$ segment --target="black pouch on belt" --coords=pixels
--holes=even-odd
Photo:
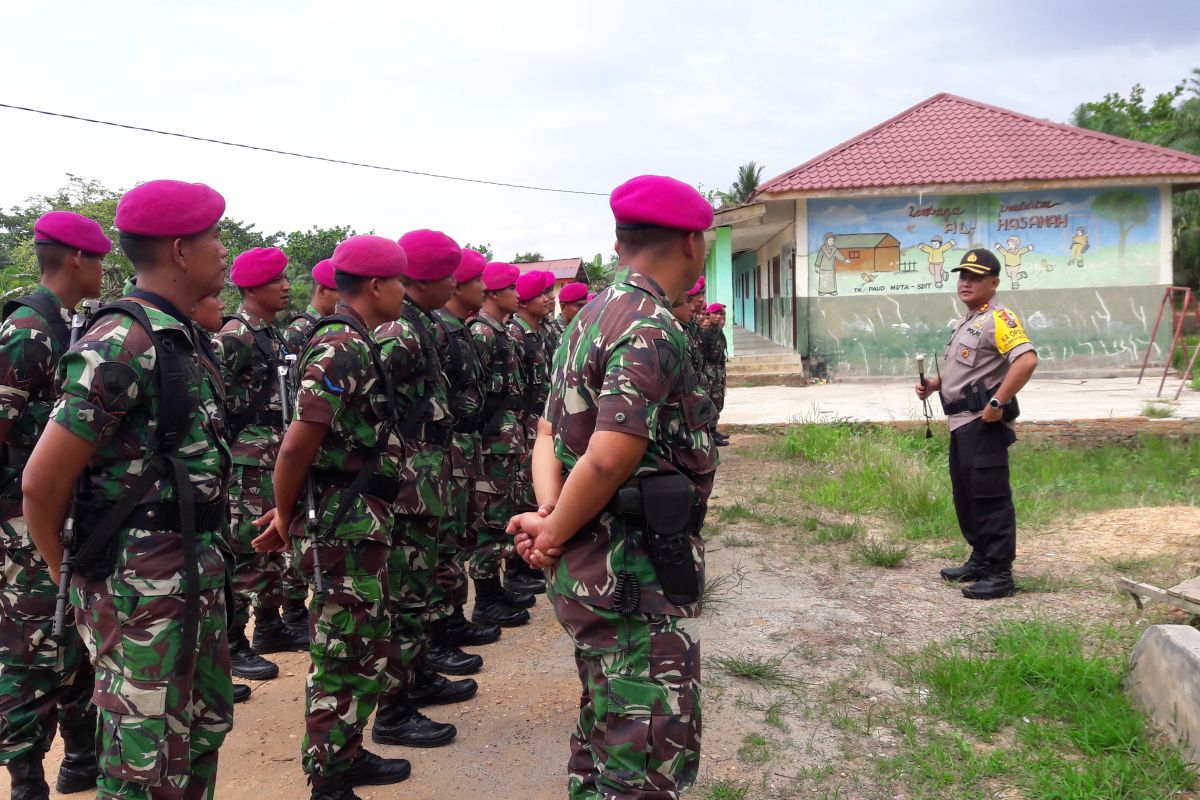
[[[687,605],[699,601],[702,590],[692,551],[691,538],[694,515],[691,510],[696,501],[691,481],[679,472],[641,478],[642,511],[646,525],[646,543],[648,552],[667,600],[676,605]]]

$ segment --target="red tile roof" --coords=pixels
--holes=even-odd
[[[1032,117],[943,92],[928,99],[852,139],[765,183],[758,194],[885,187],[965,184],[1145,176],[1200,176],[1200,157],[1189,154]]]
[[[557,282],[568,281],[575,281],[581,270],[583,261],[579,256],[575,258],[559,259],[535,262],[524,262],[515,264],[523,274],[530,271],[539,270],[552,272],[555,276]]]

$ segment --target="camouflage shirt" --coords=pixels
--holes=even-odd
[[[518,349],[502,323],[482,310],[470,323],[470,333],[475,344],[484,378],[483,385],[486,407],[482,428],[482,453],[486,455],[517,455],[526,452],[526,430],[518,411],[524,392],[519,363]],[[491,424],[493,416],[499,424]]]
[[[282,435],[282,414],[276,369],[283,340],[277,328],[243,307],[238,312],[243,319],[231,318],[214,338],[215,348],[225,386],[227,417],[232,426],[239,416],[248,413],[260,392],[265,392],[265,399],[255,417],[241,428],[233,445],[234,464],[273,469]],[[263,331],[269,340],[271,352],[269,356],[257,345],[256,334]]]
[[[345,323],[332,323],[318,330],[299,362],[300,379],[293,419],[330,426],[314,461],[313,469],[356,475],[380,441],[385,443],[374,474],[383,479],[398,479],[403,450],[398,438],[393,435],[384,385],[377,372],[370,344]],[[351,540],[368,539],[390,544],[391,506],[370,495],[364,494],[350,500],[356,506],[346,517],[355,522],[333,533],[335,537]],[[354,318],[365,327],[361,317],[349,305],[339,304],[336,311]],[[293,536],[303,530],[294,525]]]
[[[303,352],[307,345],[309,337],[316,324],[323,316],[314,306],[310,305],[303,312],[292,319],[284,329],[283,334],[283,340],[288,353],[299,355]]]
[[[61,359],[56,376],[62,391],[49,419],[98,448],[86,471],[81,502],[109,508],[130,491],[153,462],[145,457],[153,450],[160,417],[157,353],[146,331],[128,315],[118,312],[102,316]],[[224,418],[222,385],[218,374],[197,354],[194,330],[166,312],[147,304],[144,309],[156,335],[173,341],[189,376],[188,389],[194,407],[174,454],[186,465],[197,504],[225,500],[231,461]],[[107,580],[110,593],[121,595],[155,595],[184,593],[184,550],[179,532],[123,529],[118,534],[116,572]],[[221,532],[197,531],[201,589],[215,589],[223,584],[225,562],[220,550]],[[178,498],[170,479],[159,479],[142,499],[141,503],[168,502]],[[86,512],[98,517],[102,509]]]
[[[57,395],[55,369],[64,349],[40,315],[31,308],[23,306],[16,309],[0,327],[0,419],[13,421],[5,443],[10,447],[25,451],[31,450],[44,429]],[[14,491],[15,497],[0,498],[0,523],[23,515],[18,491]],[[5,468],[0,480],[0,489],[19,489],[20,472]],[[69,325],[69,313],[50,290],[40,285],[34,290],[51,298],[58,307],[64,322]]]
[[[397,513],[440,517],[445,511],[450,470],[449,437],[453,421],[449,405],[449,387],[445,372],[449,355],[444,333],[434,318],[406,297],[401,319],[381,325],[375,332],[396,392],[399,433],[404,442],[405,459],[401,471],[402,489],[395,505]]]
[[[484,401],[482,385],[483,370],[466,322],[444,308],[435,311],[434,316],[439,321],[448,343],[450,358],[447,372],[450,394],[449,399],[451,411],[456,421],[456,429],[451,450],[453,475],[460,477],[479,477],[480,430]]]
[[[509,323],[509,334],[515,346],[525,391],[522,396],[525,406],[523,410],[522,419],[526,429],[526,437],[531,446],[536,436],[537,422],[540,418],[545,405],[549,390],[550,370],[550,352],[539,328],[535,328],[515,314]]]
[[[538,330],[544,342],[547,362],[552,362],[554,354],[561,340],[564,328],[559,317],[552,317],[548,315],[539,323]]]
[[[632,272],[591,301],[578,315],[555,359],[547,416],[553,430],[556,455],[569,472],[585,452],[594,431],[615,431],[648,439],[648,447],[633,476],[681,472],[693,482],[699,503],[708,499],[718,458],[708,428],[715,409],[685,357],[686,341],[661,288],[649,277]],[[611,515],[603,513],[599,523],[583,529],[569,541],[551,579],[556,592],[596,606],[612,608],[616,572],[625,568],[637,575],[641,586],[641,612],[696,617],[700,604],[680,608],[666,600],[640,536],[631,549],[616,531]],[[698,532],[693,536],[693,554],[702,575],[703,545]]]
[[[696,375],[703,375],[705,367],[705,346],[702,331],[697,320],[694,319],[683,326],[687,341],[687,356]]]

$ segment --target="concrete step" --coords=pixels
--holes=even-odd
[[[784,365],[801,364],[803,360],[798,354],[781,354],[748,356],[739,354],[728,358],[728,363],[733,364],[760,365],[771,364]]]
[[[803,373],[803,365],[799,363],[792,365],[785,364],[749,365],[741,365],[735,366],[727,365],[726,374],[732,376],[766,375],[799,373]]]

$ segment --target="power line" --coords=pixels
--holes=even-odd
[[[336,164],[411,175],[478,184],[537,191],[593,196],[608,196],[608,193],[535,186],[448,175],[366,163],[301,153],[162,130],[85,117],[4,103],[0,103],[0,108],[27,112],[47,116],[154,134],[232,147]]]

